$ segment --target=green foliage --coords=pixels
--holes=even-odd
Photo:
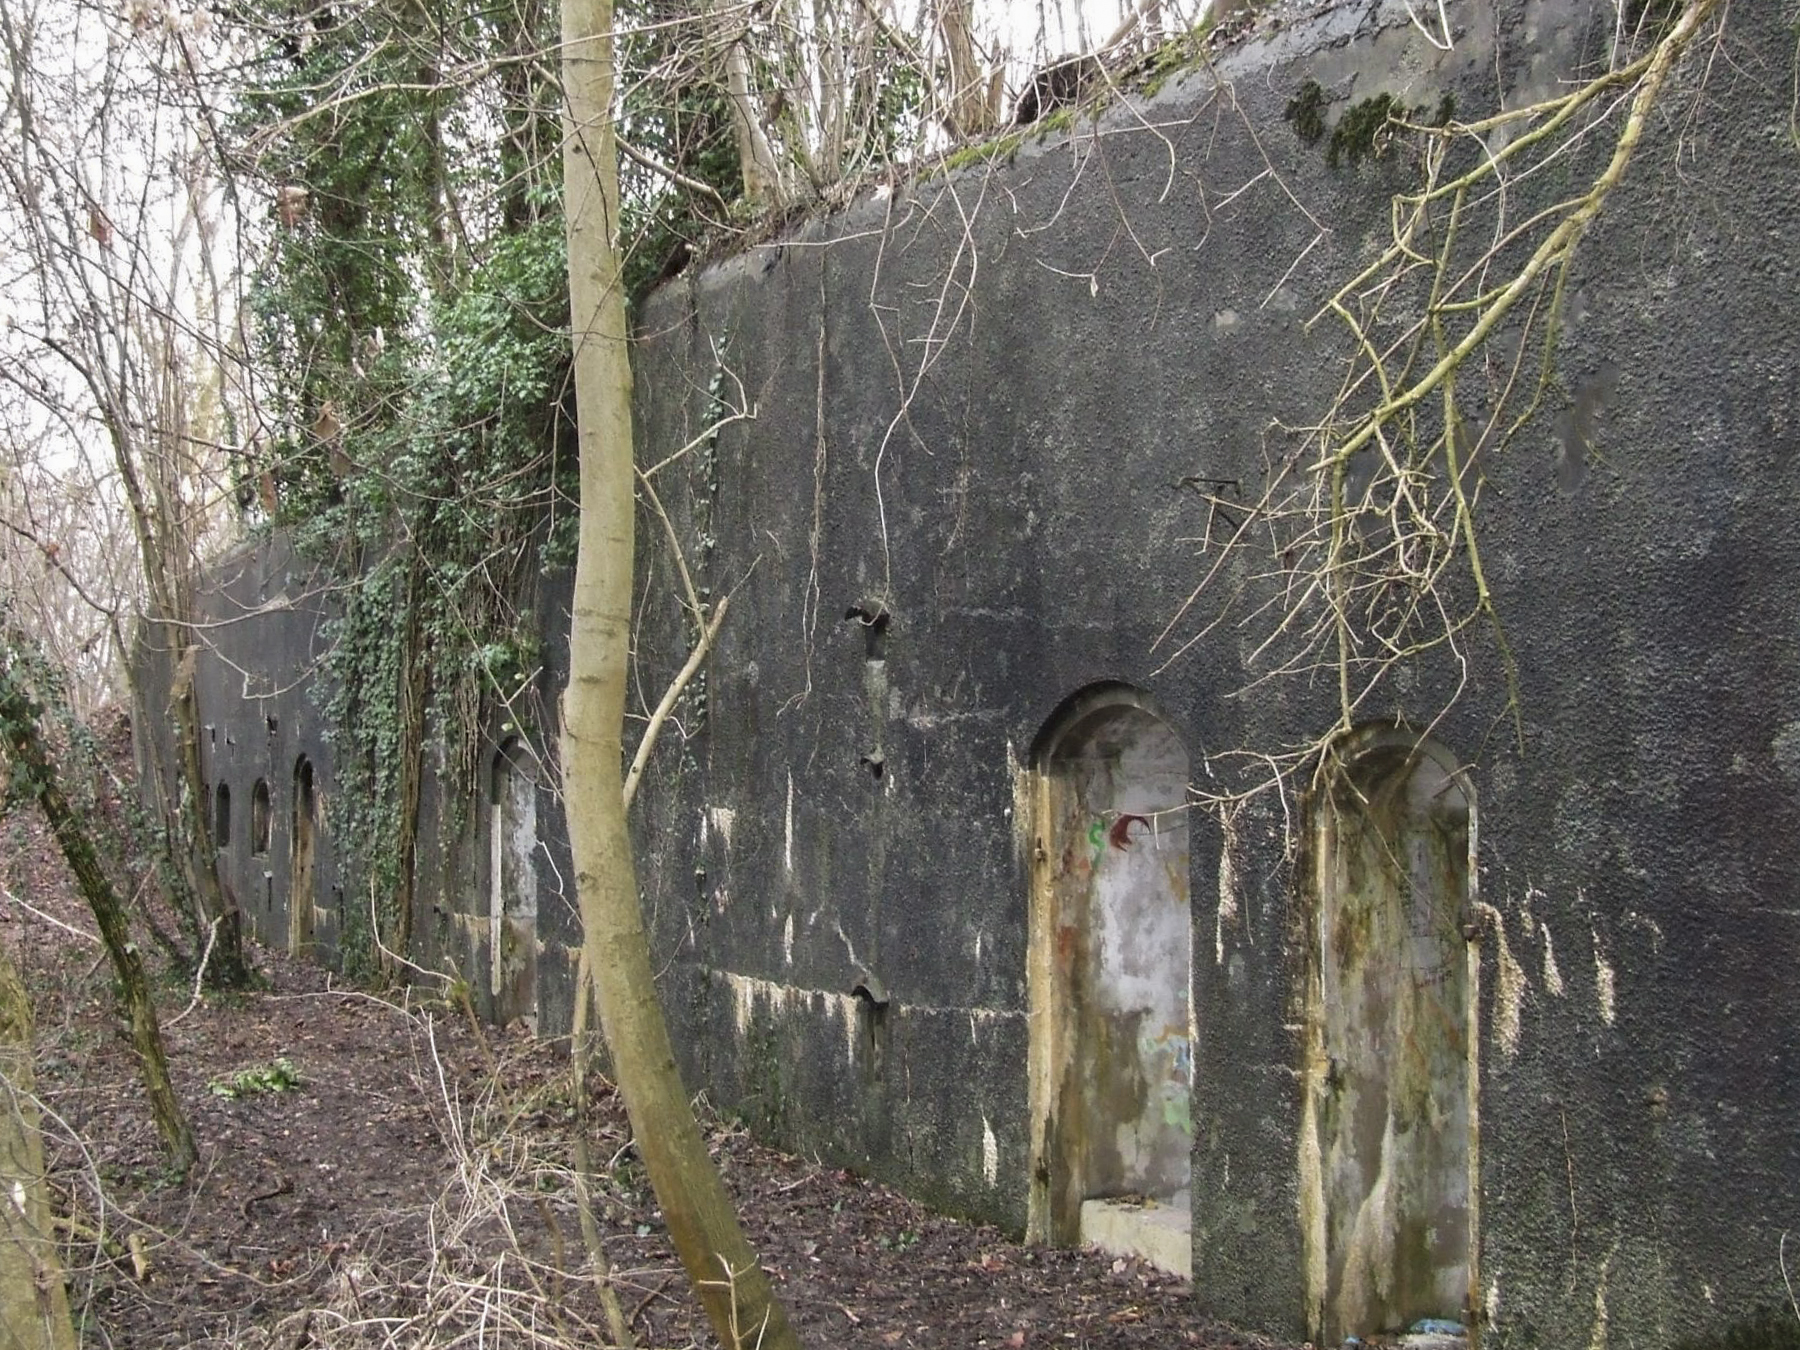
[[[1215,19],[1211,14],[1197,27],[1164,41],[1150,56],[1142,91],[1147,98],[1154,98],[1171,78],[1204,65],[1208,49],[1207,40],[1214,30]]]
[[[653,0],[640,0],[621,6],[621,84],[628,90],[626,123],[621,132],[656,162],[678,168],[684,175],[715,190],[718,201],[688,190],[668,187],[667,180],[629,159],[620,162],[626,295],[634,301],[704,247],[704,239],[714,227],[725,223],[725,205],[742,199],[743,185],[727,93],[716,81],[697,78],[659,79],[659,72],[678,71],[691,62],[691,27],[667,22],[673,15]]]
[[[216,1096],[233,1100],[252,1095],[267,1093],[278,1093],[296,1090],[305,1083],[290,1059],[278,1056],[269,1064],[242,1070],[230,1075],[213,1078],[207,1084],[208,1090]]]
[[[561,172],[558,8],[542,0],[499,7],[374,0],[355,6],[297,9],[281,0],[228,0],[220,15],[251,53],[231,124],[253,169],[238,185],[269,200],[272,243],[252,283],[252,317],[272,427],[238,466],[240,505],[292,530],[296,547],[337,582],[319,688],[338,789],[326,798],[346,902],[338,951],[348,974],[375,976],[380,948],[406,936],[425,730],[432,727],[452,810],[473,799],[484,740],[529,733],[539,659],[531,600],[539,573],[573,561],[578,510]],[[671,167],[680,183],[628,157],[621,170],[627,294],[635,294],[746,214],[731,112],[718,61],[700,56],[692,14],[657,0],[627,0],[620,6],[621,130],[647,161]],[[925,114],[925,79],[882,38],[852,87],[856,141],[851,167],[889,155]],[[689,695],[703,707],[703,681]]]
[[[1405,118],[1405,105],[1389,94],[1380,94],[1360,101],[1346,110],[1331,133],[1326,152],[1327,164],[1334,169],[1346,161],[1352,168],[1367,158],[1379,158],[1384,150],[1390,123]]]
[[[527,228],[500,238],[455,292],[424,310],[425,335],[384,358],[378,378],[385,395],[375,410],[336,433],[334,470],[323,456],[296,455],[281,512],[303,553],[334,566],[349,584],[333,622],[321,684],[340,790],[327,800],[343,855],[362,875],[346,892],[371,895],[387,941],[403,923],[404,844],[412,826],[402,770],[421,759],[420,718],[408,716],[408,698],[429,701],[433,726],[448,728],[455,743],[448,758],[463,788],[473,788],[478,745],[496,721],[491,709],[526,689],[539,662],[532,616],[518,608],[532,573],[572,558],[576,518],[576,460],[567,377],[569,357],[566,269],[561,221],[548,212]],[[370,979],[379,969],[367,902],[347,905],[339,950],[347,974]]]
[[[100,860],[117,883],[122,874],[137,878],[154,867],[167,894],[176,901],[178,914],[191,920],[193,909],[185,880],[175,862],[173,844],[133,793],[121,793],[115,804],[105,785],[112,780],[107,758],[92,729],[75,715],[67,695],[66,674],[13,619],[5,603],[0,601],[0,742],[14,743],[16,731],[33,732],[53,747],[54,763],[49,767],[71,809],[84,821],[93,840],[116,847]],[[42,783],[35,767],[13,759],[0,764],[0,816],[37,808]],[[171,970],[190,969],[199,951],[185,952],[144,911],[139,916],[171,960]],[[117,819],[109,817],[109,805],[117,805]],[[198,943],[198,928],[192,927],[188,936]]]
[[[20,740],[42,739],[47,718],[63,755],[79,766],[65,787],[73,805],[85,814],[96,806],[93,789],[101,771],[99,751],[88,728],[75,717],[67,700],[65,674],[24,630],[14,624],[6,605],[0,601],[0,742],[10,745]],[[42,782],[31,764],[8,758],[0,788],[0,812],[9,813],[21,807],[35,808]]]
[[[984,163],[993,164],[1010,161],[1025,140],[1025,132],[1013,131],[989,140],[960,147],[946,156],[942,164],[945,171],[954,171],[976,164]]]

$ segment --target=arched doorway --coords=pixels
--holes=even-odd
[[[270,793],[266,779],[258,778],[253,785],[251,800],[251,852],[253,856],[266,856],[269,852],[272,835]]]
[[[289,905],[289,948],[296,955],[309,954],[313,948],[316,899],[316,838],[318,827],[318,809],[312,764],[304,755],[296,760],[293,778]]]
[[[1119,684],[1083,690],[1052,718],[1033,751],[1035,774],[1030,954],[1032,1155],[1028,1226],[1033,1239],[1063,1245],[1086,1241],[1144,1256],[1182,1272],[1189,1268],[1192,1056],[1187,751],[1141,692]]]
[[[1312,807],[1312,879],[1316,906],[1308,992],[1308,1055],[1300,1162],[1309,1321],[1316,1344],[1403,1330],[1425,1316],[1468,1323],[1477,1281],[1477,961],[1473,877],[1475,821],[1473,787],[1442,747],[1389,726],[1357,732],[1336,748]]]
[[[516,737],[508,739],[494,757],[490,790],[489,830],[490,986],[496,1020],[503,1023],[522,1016],[535,1027],[536,1011],[537,886],[535,856],[537,846],[536,783],[524,744]]]

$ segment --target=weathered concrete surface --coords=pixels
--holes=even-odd
[[[1191,1214],[1187,1208],[1176,1209],[1154,1203],[1090,1199],[1082,1202],[1080,1220],[1081,1242],[1119,1256],[1138,1258],[1182,1278],[1192,1278]],[[1184,1203],[1188,1198],[1185,1191],[1180,1195]]]
[[[1033,1107],[1032,905],[1039,738],[1071,696],[1107,681],[1138,690],[1186,751],[1195,784],[1217,792],[1259,771],[1236,753],[1307,744],[1336,721],[1332,680],[1267,676],[1266,626],[1223,623],[1171,665],[1159,636],[1216,556],[1201,486],[1234,484],[1249,500],[1337,391],[1347,348],[1333,325],[1305,320],[1389,238],[1388,196],[1413,182],[1406,151],[1332,171],[1283,114],[1316,81],[1328,123],[1378,92],[1467,116],[1544,96],[1610,56],[1612,5],[1454,5],[1455,49],[1433,51],[1394,3],[1340,5],[1167,84],[1153,100],[1023,146],[1015,159],[898,189],[664,290],[645,310],[638,371],[646,463],[697,441],[658,477],[698,583],[735,599],[716,654],[649,769],[636,821],[646,910],[667,965],[662,985],[691,1082],[771,1138],[892,1180],[939,1204],[1024,1229],[1050,1124]],[[1522,743],[1509,737],[1501,662],[1485,630],[1470,630],[1462,662],[1422,661],[1370,716],[1428,721],[1478,803],[1471,927],[1474,1314],[1508,1345],[1657,1345],[1720,1330],[1784,1299],[1778,1243],[1800,1220],[1800,1019],[1787,972],[1800,954],[1800,628],[1800,332],[1790,310],[1800,268],[1800,156],[1789,138],[1794,41],[1783,6],[1735,6],[1723,45],[1680,71],[1626,181],[1577,256],[1545,406],[1511,444],[1482,464],[1480,527],[1489,580],[1517,662]],[[1330,1057],[1310,1054],[1318,937],[1344,918],[1307,861],[1307,803],[1267,793],[1232,813],[1190,812],[1193,1266],[1197,1304],[1240,1323],[1304,1332],[1311,1311],[1305,1135]],[[244,796],[257,775],[271,783],[276,831],[266,871],[233,859],[233,888],[279,934],[295,756],[308,755],[326,798],[335,779],[296,671],[318,652],[316,614],[255,610],[294,584],[273,553],[228,564],[201,715],[221,731],[208,770]],[[428,776],[414,959],[488,984],[489,848]],[[538,1016],[547,1032],[567,1026],[574,923],[555,797],[540,789]],[[685,656],[665,543],[654,524],[640,534],[646,602],[635,667],[648,705]],[[1515,222],[1596,171],[1599,141],[1507,198]],[[328,956],[345,885],[326,829],[318,842],[319,944]],[[564,581],[546,592],[546,707],[566,674]],[[755,415],[703,435],[721,361]],[[1281,559],[1247,554],[1223,574],[1254,601]],[[1217,615],[1212,597],[1178,629],[1185,640]]]
[[[1541,96],[1608,51],[1601,11],[1467,9],[1450,55],[1424,45],[1399,7],[1351,6],[1228,59],[1229,100],[1200,72],[1090,134],[1029,143],[1003,172],[970,171],[856,209],[666,291],[648,311],[641,381],[647,445],[677,447],[701,431],[716,351],[743,380],[757,417],[725,428],[683,488],[663,487],[717,541],[704,556],[708,584],[736,589],[689,775],[651,792],[643,838],[663,935],[709,973],[670,972],[698,1075],[791,1142],[865,1165],[941,1201],[1018,1224],[1030,1153],[1020,979],[1029,840],[1011,836],[1012,776],[1061,700],[1097,680],[1124,680],[1153,696],[1210,787],[1242,769],[1225,752],[1304,741],[1333,720],[1328,681],[1256,685],[1258,629],[1224,627],[1167,670],[1155,641],[1206,565],[1207,508],[1184,482],[1191,474],[1253,486],[1333,393],[1345,350],[1330,325],[1303,322],[1387,237],[1386,195],[1409,180],[1392,158],[1332,173],[1282,118],[1308,78],[1329,96],[1328,119],[1376,92],[1431,106],[1452,92],[1464,116]],[[1679,168],[1674,122],[1657,122],[1625,187],[1579,255],[1550,403],[1487,475],[1482,522],[1495,596],[1519,661],[1524,748],[1507,743],[1498,656],[1477,638],[1461,703],[1433,733],[1471,772],[1481,804],[1478,896],[1494,910],[1479,938],[1480,1207],[1474,1312],[1517,1343],[1666,1342],[1781,1298],[1775,1248],[1796,1207],[1794,999],[1767,971],[1793,957],[1795,786],[1780,740],[1800,688],[1795,626],[1796,334],[1777,299],[1800,261],[1791,203],[1800,169],[1781,129],[1791,67],[1792,35],[1737,12],[1728,46],[1748,74],[1692,125]],[[1261,798],[1225,824],[1203,814],[1190,821],[1195,966],[1194,1261],[1199,1302],[1235,1320],[1304,1330],[1305,1247],[1297,1154],[1306,1098],[1305,979],[1316,900],[1287,850],[1301,835],[1298,803]],[[872,966],[887,988],[885,1059],[854,1058],[834,1006]],[[1430,716],[1457,672],[1425,665],[1382,711]],[[929,1038],[923,1009],[982,1008],[1006,1054],[981,1035]],[[810,1002],[759,1001],[739,1036],[730,980],[823,991]],[[888,614],[879,690],[852,610]],[[1668,107],[1692,106],[1699,66],[1677,79]],[[1558,191],[1597,168],[1592,154],[1572,164]],[[730,810],[729,838],[703,822]]]
[[[1463,1323],[1483,1295],[1476,1277],[1478,1114],[1474,1037],[1479,901],[1469,885],[1474,804],[1456,763],[1441,748],[1390,728],[1373,728],[1334,749],[1335,763],[1311,804],[1312,884],[1318,910],[1307,987],[1306,1114],[1302,1117],[1298,1165],[1307,1263],[1309,1321],[1329,1344],[1379,1328],[1404,1329],[1429,1318]]]
[[[1092,1200],[1126,1197],[1169,1205],[1189,1195],[1192,1147],[1191,905],[1188,812],[1189,756],[1169,725],[1129,686],[1107,685],[1084,692],[1058,713],[1032,748],[1033,770],[1021,774],[1026,845],[1032,861],[1028,915],[1029,1075],[1031,1143],[1027,1231],[1033,1239],[1066,1243],[1098,1240],[1086,1229]]]

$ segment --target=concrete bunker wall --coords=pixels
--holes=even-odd
[[[1469,111],[1528,101],[1608,56],[1603,9],[1471,4],[1453,53],[1433,53],[1397,4],[1337,6],[1168,84],[1147,104],[1022,145],[1015,158],[879,195],[660,292],[644,310],[637,368],[645,459],[692,444],[657,480],[699,585],[734,598],[716,653],[649,768],[635,819],[647,916],[667,964],[663,992],[690,1082],[772,1139],[890,1180],[943,1207],[1042,1232],[1033,1189],[1056,1181],[1034,989],[1038,840],[1046,776],[1032,749],[1080,690],[1129,688],[1186,754],[1190,784],[1214,792],[1243,780],[1246,752],[1307,743],[1339,720],[1330,679],[1271,679],[1254,630],[1221,625],[1171,664],[1164,630],[1189,597],[1231,485],[1251,498],[1340,380],[1342,347],[1308,316],[1388,237],[1388,195],[1411,182],[1403,153],[1333,170],[1284,115],[1314,86],[1330,119],[1378,94]],[[1765,10],[1738,14],[1708,114],[1676,134],[1660,124],[1575,262],[1545,409],[1482,473],[1484,551],[1515,661],[1520,737],[1509,735],[1503,666],[1477,633],[1455,661],[1419,662],[1373,721],[1424,720],[1479,813],[1454,940],[1462,942],[1467,1066],[1418,1080],[1468,1095],[1468,1151],[1431,1169],[1466,1173],[1468,1315],[1516,1344],[1671,1343],[1780,1303],[1780,1236],[1800,1224],[1800,1019],[1783,972],[1797,957],[1794,838],[1800,833],[1800,339],[1784,304],[1800,277],[1793,149],[1766,128],[1785,126],[1791,34]],[[1231,808],[1186,811],[1194,1296],[1206,1311],[1288,1332],[1352,1325],[1345,1280],[1356,1147],[1331,1150],[1331,1104],[1357,1064],[1333,1048],[1369,978],[1328,964],[1352,892],[1370,929],[1405,927],[1400,886],[1341,883],[1331,848],[1371,876],[1406,826],[1355,849],[1352,812],[1269,792]],[[296,765],[305,756],[323,804],[336,789],[329,749],[301,681],[318,652],[320,614],[277,547],[221,567],[202,701],[209,775],[242,801],[266,780],[276,829],[266,860],[226,850],[230,884],[264,935],[289,932]],[[492,824],[460,831],[440,777],[427,775],[412,959],[492,985]],[[574,932],[567,849],[553,792],[540,782],[534,800],[539,1030],[567,1029]],[[635,675],[652,701],[686,655],[660,524],[639,531],[646,600]],[[329,960],[358,885],[322,823],[314,839],[314,938]],[[565,577],[544,587],[546,705],[567,678]],[[745,416],[722,425],[716,393],[741,382]],[[1118,802],[1094,814],[1105,832],[1140,811]],[[1254,592],[1270,559],[1228,579]]]
[[[1468,111],[1533,100],[1606,51],[1605,29],[1549,6],[1470,13],[1451,56],[1425,49],[1399,6],[1342,8],[1222,62],[1231,104],[1200,74],[1165,88],[1141,113],[1023,146],[1014,164],[879,199],[664,291],[646,313],[640,382],[647,445],[702,448],[658,487],[699,545],[704,583],[735,598],[706,689],[707,722],[643,799],[644,873],[667,946],[695,956],[670,977],[695,1072],[776,1134],[1003,1223],[1029,1221],[1034,1151],[1031,1073],[1029,747],[1063,699],[1105,680],[1143,690],[1189,752],[1195,785],[1215,791],[1245,770],[1238,750],[1303,744],[1337,720],[1330,678],[1266,680],[1255,631],[1219,627],[1171,666],[1158,639],[1210,560],[1202,541],[1233,523],[1195,485],[1234,484],[1251,500],[1343,371],[1331,325],[1305,322],[1389,234],[1388,194],[1411,179],[1394,158],[1332,171],[1283,117],[1311,80],[1338,112],[1376,93]],[[1756,972],[1758,949],[1793,953],[1789,848],[1745,828],[1790,829],[1800,803],[1776,745],[1795,708],[1800,659],[1780,598],[1794,587],[1796,339],[1753,276],[1800,272],[1800,237],[1782,201],[1796,179],[1792,151],[1720,124],[1702,135],[1705,186],[1672,169],[1673,144],[1657,131],[1572,271],[1552,396],[1540,420],[1482,472],[1490,577],[1518,665],[1523,745],[1508,737],[1504,665],[1482,638],[1459,661],[1421,662],[1382,716],[1431,719],[1462,680],[1463,696],[1430,735],[1454,751],[1480,802],[1480,843],[1454,940],[1467,963],[1467,1059],[1447,1090],[1479,1101],[1479,1136],[1432,1168],[1469,1225],[1462,1294],[1431,1302],[1522,1341],[1673,1340],[1783,1298],[1774,1255],[1795,1206],[1794,1090],[1770,1074],[1797,1053],[1791,999]],[[1300,1152],[1329,1064],[1308,1053],[1319,904],[1299,801],[1267,794],[1226,815],[1191,811],[1194,1279],[1201,1304],[1236,1320],[1304,1331],[1313,1261]],[[720,367],[742,379],[753,417],[704,438]],[[1736,49],[1786,70],[1792,43],[1745,27]],[[1732,119],[1779,115],[1743,85]],[[871,670],[865,615],[884,616],[879,671]],[[887,1001],[872,1009],[855,993],[873,968]],[[659,538],[645,532],[643,570],[667,567]],[[1729,1019],[1689,981],[1731,991]],[[869,1068],[867,1025],[887,1047]]]

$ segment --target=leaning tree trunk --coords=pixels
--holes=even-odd
[[[569,683],[563,713],[564,796],[584,933],[584,957],[593,976],[600,1020],[639,1150],[685,1271],[721,1340],[729,1347],[798,1350],[799,1342],[744,1236],[700,1134],[677,1070],[655,988],[622,795],[621,744],[630,631],[634,522],[632,392],[619,246],[617,148],[613,126],[614,64],[612,0],[562,0],[565,125],[564,179],[581,473],[579,550],[573,600]]]
[[[39,732],[37,708],[14,676],[0,682],[0,731],[15,779],[20,777],[43,813],[83,895],[92,910],[119,983],[129,1019],[132,1042],[139,1059],[153,1117],[173,1166],[184,1175],[197,1158],[195,1142],[172,1086],[148,979],[137,945],[131,939],[125,910],[102,866],[82,818],[63,793]]]
[[[34,1093],[31,1044],[32,1018],[26,991],[8,955],[0,948],[0,1193],[0,1327],[0,1343],[23,1350],[74,1350],[75,1340],[45,1186],[45,1169],[39,1113]]]
[[[249,967],[242,950],[242,912],[219,880],[217,857],[218,841],[213,839],[205,782],[200,759],[200,721],[198,712],[196,676],[199,648],[188,644],[177,660],[169,701],[181,763],[181,814],[186,836],[186,874],[198,907],[200,924],[209,928],[212,953],[204,975],[211,988],[236,989],[249,984]]]

